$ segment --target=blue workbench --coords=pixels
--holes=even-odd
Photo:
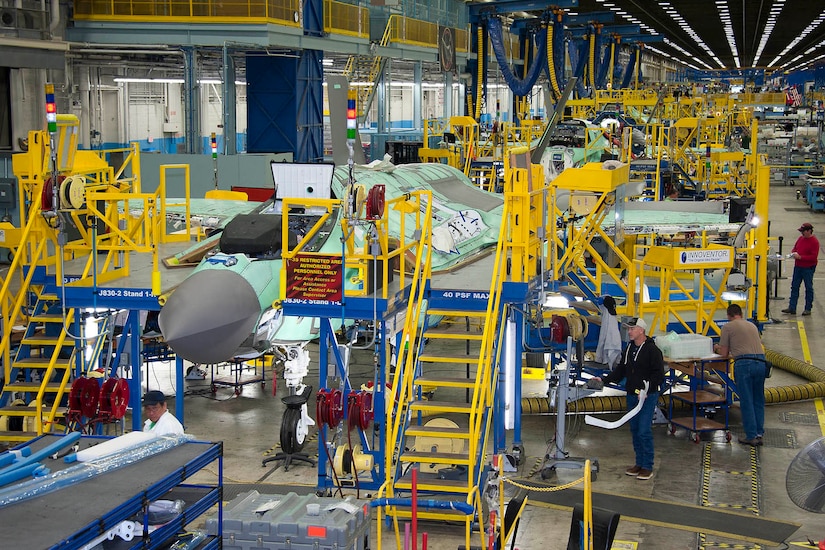
[[[185,481],[202,468],[217,461],[217,471],[222,472],[222,443],[190,441],[118,469],[104,473],[55,491],[0,507],[0,538],[4,548],[80,548],[116,526],[122,521],[144,516],[146,505],[157,499],[182,500],[186,503],[181,515],[149,534],[145,524],[143,537],[136,537],[128,543],[120,539],[111,541],[112,548],[168,548],[171,539],[199,516],[221,503],[222,485],[221,477],[212,485],[190,484]],[[34,452],[54,442],[58,435],[44,435],[29,443]],[[71,466],[60,459],[47,459],[42,462],[53,472]],[[108,438],[85,436],[80,441],[81,450]],[[219,548],[221,534],[200,544],[199,548]]]

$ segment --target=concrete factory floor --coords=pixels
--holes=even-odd
[[[801,401],[767,406],[765,444],[761,448],[742,445],[736,441],[742,433],[738,407],[730,409],[731,442],[727,442],[723,431],[703,433],[696,444],[682,428],[671,434],[666,423],[654,426],[656,461],[653,478],[644,482],[625,475],[625,469],[635,463],[628,427],[610,430],[585,425],[583,416],[568,416],[565,447],[571,457],[598,458],[600,470],[592,489],[596,492],[715,508],[800,524],[800,528],[787,538],[787,543],[825,540],[825,516],[807,512],[794,505],[787,494],[785,480],[787,466],[801,449],[824,434],[825,412],[821,402]],[[261,467],[261,460],[275,452],[284,406],[279,398],[284,395],[283,380],[278,380],[278,396],[272,396],[271,371],[263,389],[259,383],[245,385],[236,397],[233,387],[218,387],[214,396],[210,390],[210,372],[204,380],[188,380],[184,422],[188,432],[200,439],[224,442],[224,467],[225,501],[246,490],[276,493],[297,490],[304,493],[317,484],[317,468],[297,462],[288,471],[274,463]],[[614,548],[686,549],[724,547],[737,543],[739,548],[784,548],[788,546],[755,545],[756,532],[735,540],[712,533],[700,534],[646,519],[627,519],[661,506],[649,501],[637,505],[639,509],[622,509]],[[790,316],[779,312],[787,306],[787,299],[772,298],[770,308],[774,322],[766,325],[763,336],[767,348],[803,360],[806,340],[813,364],[825,368],[825,361],[820,354],[825,347],[825,279],[821,268],[814,279],[818,297],[810,317]],[[517,549],[566,549],[572,513],[538,501],[547,493],[532,493],[514,542]],[[825,238],[825,216],[810,210],[796,195],[799,186],[772,186],[770,210],[771,236],[784,236],[784,254],[790,250],[802,222],[811,221],[819,238]],[[554,450],[555,415],[523,416],[523,443],[526,454],[513,477],[529,478],[544,484],[538,473],[544,456]],[[421,523],[418,532],[428,532],[430,549],[456,549],[463,541],[461,525]],[[151,363],[144,386],[173,393],[174,363]],[[372,353],[364,350],[353,355],[352,372],[356,382],[372,378]],[[801,384],[806,381],[777,368],[767,383],[768,387]],[[559,471],[557,484],[580,476],[580,471]],[[788,297],[789,277],[779,281],[778,295]],[[317,387],[317,361],[306,381]],[[545,389],[539,383],[524,390],[540,396]],[[394,538],[383,536],[383,548],[396,548]],[[313,437],[305,450],[317,454],[317,440]],[[217,471],[211,470],[197,474],[204,480]],[[313,358],[317,357],[318,344],[310,344]],[[783,274],[789,276],[793,265],[788,261]],[[597,415],[613,421],[619,414]],[[310,410],[314,416],[315,396],[311,397]],[[350,489],[343,494],[355,496],[356,490]],[[371,495],[361,490],[362,499]]]

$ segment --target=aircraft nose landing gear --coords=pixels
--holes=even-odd
[[[306,403],[312,391],[312,386],[305,386],[301,393],[283,397],[282,401],[287,407],[282,420],[280,434],[280,441],[281,451],[274,456],[262,459],[262,468],[269,462],[283,460],[284,471],[288,471],[292,461],[302,461],[315,466],[316,462],[307,454],[302,452],[310,426],[315,422],[308,416]]]

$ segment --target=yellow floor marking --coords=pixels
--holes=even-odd
[[[803,358],[805,362],[809,364],[813,364],[809,347],[806,333],[803,321],[797,321],[803,354]]]
[[[825,435],[825,404],[823,404],[822,398],[817,398],[814,402],[821,431],[822,434]]]

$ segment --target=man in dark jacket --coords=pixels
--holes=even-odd
[[[629,421],[635,455],[635,465],[627,469],[625,473],[630,476],[634,476],[639,480],[648,480],[653,476],[654,454],[654,445],[652,429],[653,419],[659,396],[660,387],[664,379],[664,366],[662,352],[655,344],[653,339],[646,335],[647,325],[643,318],[634,318],[627,325],[628,335],[630,340],[617,367],[603,379],[604,383],[620,382],[624,378],[627,397],[627,410],[633,410],[639,402],[640,392],[648,383],[648,393],[640,411]]]

